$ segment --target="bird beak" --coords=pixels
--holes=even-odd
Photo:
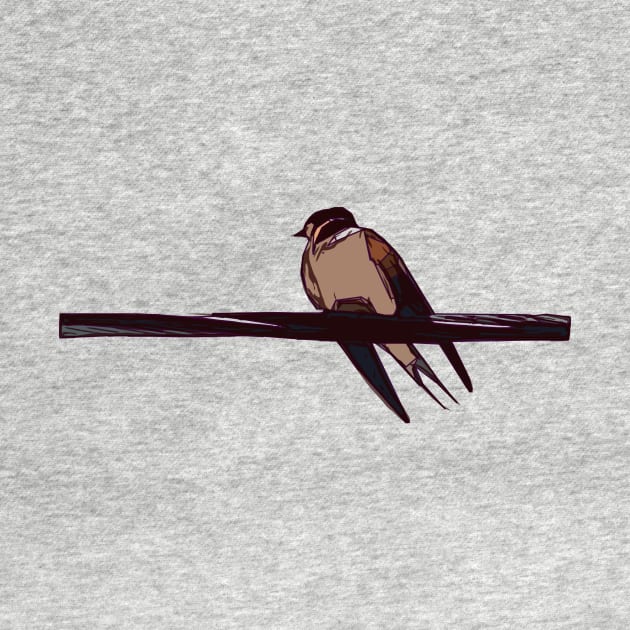
[[[306,237],[305,229],[303,227],[302,229],[294,234],[292,235],[295,237]]]

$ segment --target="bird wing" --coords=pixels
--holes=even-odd
[[[473,386],[469,375],[453,342],[444,342],[439,345],[449,361],[468,391],[473,392]]]
[[[392,246],[374,231],[369,229],[364,231],[369,255],[389,289],[397,305],[397,314],[416,314],[429,315],[435,313],[428,301],[400,256]],[[468,391],[472,391],[472,382],[453,342],[444,342],[439,345]]]
[[[409,418],[373,345],[368,343],[354,343],[338,342],[355,367],[382,401],[406,423],[410,422]]]
[[[413,308],[415,313],[429,315],[434,312],[428,301],[405,264],[402,258],[392,246],[373,230],[365,229],[365,237],[369,256],[394,297],[399,312]]]

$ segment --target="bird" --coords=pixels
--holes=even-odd
[[[306,295],[316,309],[338,312],[373,313],[403,317],[434,314],[433,309],[397,251],[376,231],[358,225],[353,214],[345,207],[332,207],[316,211],[307,218],[302,228],[292,236],[307,239],[301,262],[301,278]],[[410,420],[372,343],[339,342],[338,342],[355,367],[385,404],[407,424]],[[441,406],[446,408],[424,383],[422,376],[427,377],[443,390],[454,402],[458,402],[441,381],[413,344],[397,343],[377,344],[392,356],[412,379]],[[440,346],[469,393],[473,390],[471,379],[453,343],[445,340]]]

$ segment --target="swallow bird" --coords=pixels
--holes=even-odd
[[[359,226],[351,212],[342,206],[315,211],[306,221],[303,228],[293,236],[307,238],[307,243],[302,257],[301,276],[306,295],[317,309],[337,311],[363,312],[402,316],[429,315],[435,313],[400,256],[390,244],[373,230]],[[373,344],[339,342],[346,355],[383,402],[405,422],[409,422],[409,418],[396,393]],[[423,382],[422,376],[429,378],[445,392],[453,401],[458,402],[440,380],[424,358],[412,344],[390,343],[379,345],[395,358],[410,377],[439,404],[444,407]],[[439,345],[468,391],[472,391],[471,380],[453,343],[443,342]]]

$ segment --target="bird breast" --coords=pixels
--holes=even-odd
[[[333,237],[317,244],[313,252],[310,246],[304,262],[307,267],[302,273],[308,273],[317,283],[325,308],[337,310],[345,305],[360,304],[369,305],[375,312],[390,315],[395,313],[396,305],[389,289],[388,283],[370,256],[364,230],[357,230],[342,238]]]

